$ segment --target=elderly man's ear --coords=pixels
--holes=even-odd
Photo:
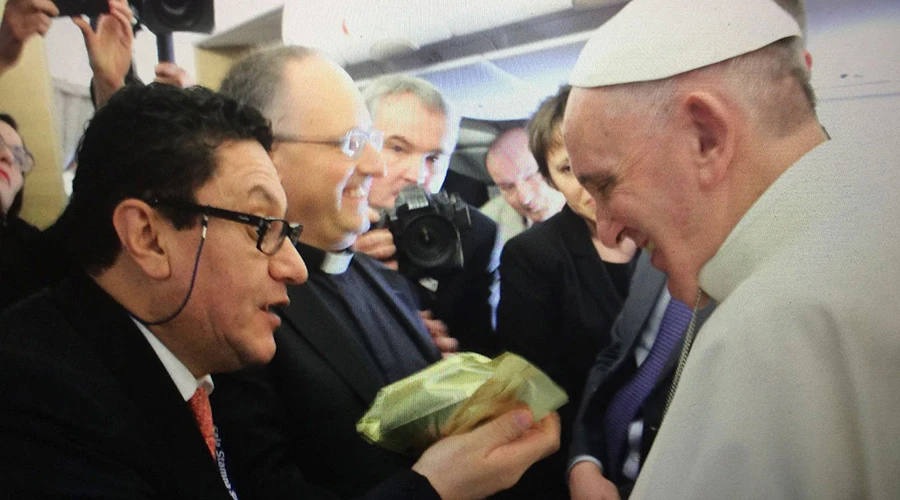
[[[734,155],[736,136],[735,121],[737,117],[733,108],[715,95],[704,92],[694,92],[683,98],[679,111],[684,115],[687,124],[685,128],[690,136],[688,143],[691,148],[689,152],[697,169],[700,185],[705,188],[715,187],[724,179]]]
[[[171,276],[171,264],[169,260],[169,250],[175,230],[169,221],[162,216],[145,202],[135,199],[126,199],[117,206],[113,214],[113,224],[122,246],[122,252],[126,255],[151,278],[163,280]]]

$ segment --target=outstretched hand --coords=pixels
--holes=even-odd
[[[538,423],[534,422],[530,411],[526,409],[515,409],[465,434],[444,438],[427,449],[412,468],[427,478],[443,500],[472,500],[484,498],[498,491],[511,487],[533,463],[555,452],[559,447],[560,422],[557,414],[553,413]]]
[[[131,65],[133,41],[134,37],[131,23],[132,13],[126,0],[109,0],[110,13],[99,15],[96,31],[92,28],[89,22],[80,16],[72,17],[73,21],[82,33],[88,54],[90,66],[93,72],[93,83],[97,107],[105,103],[113,93],[125,84],[125,77]]]
[[[52,18],[58,15],[59,11],[51,0],[8,0],[5,7],[0,25],[0,75],[18,63],[27,40],[35,34],[45,35],[50,27]]]

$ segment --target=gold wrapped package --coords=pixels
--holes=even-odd
[[[566,403],[568,399],[567,394],[544,373],[524,359],[512,353],[505,353],[493,359],[474,353],[458,353],[406,378],[381,389],[371,407],[357,424],[357,431],[368,441],[404,454],[419,454],[440,438],[469,431],[482,423],[523,404],[530,408],[536,420],[540,420]]]

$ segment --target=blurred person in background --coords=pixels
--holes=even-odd
[[[485,158],[485,167],[502,195],[494,198],[480,208],[483,213],[495,221],[499,225],[503,242],[507,241],[532,225],[547,219],[557,213],[566,202],[561,194],[549,187],[544,178],[539,172],[537,163],[528,146],[528,134],[524,128],[518,127],[503,132],[494,139],[489,148]]]

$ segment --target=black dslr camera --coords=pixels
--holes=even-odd
[[[59,17],[68,16],[73,16],[86,15],[90,17],[95,17],[101,14],[109,13],[109,6],[107,0],[53,0],[59,11]]]
[[[203,33],[211,33],[214,27],[214,0],[127,0],[140,22],[156,35],[160,35],[178,31],[185,31]],[[85,15],[92,18],[109,12],[108,0],[53,0],[59,11],[59,16],[74,16]]]
[[[385,211],[376,227],[387,227],[392,233],[397,251],[397,259],[399,270],[402,274],[414,278],[424,276],[427,271],[462,269],[464,262],[460,233],[472,227],[468,206],[455,195],[442,191],[433,195],[419,186],[406,186],[399,195],[394,207]]]

